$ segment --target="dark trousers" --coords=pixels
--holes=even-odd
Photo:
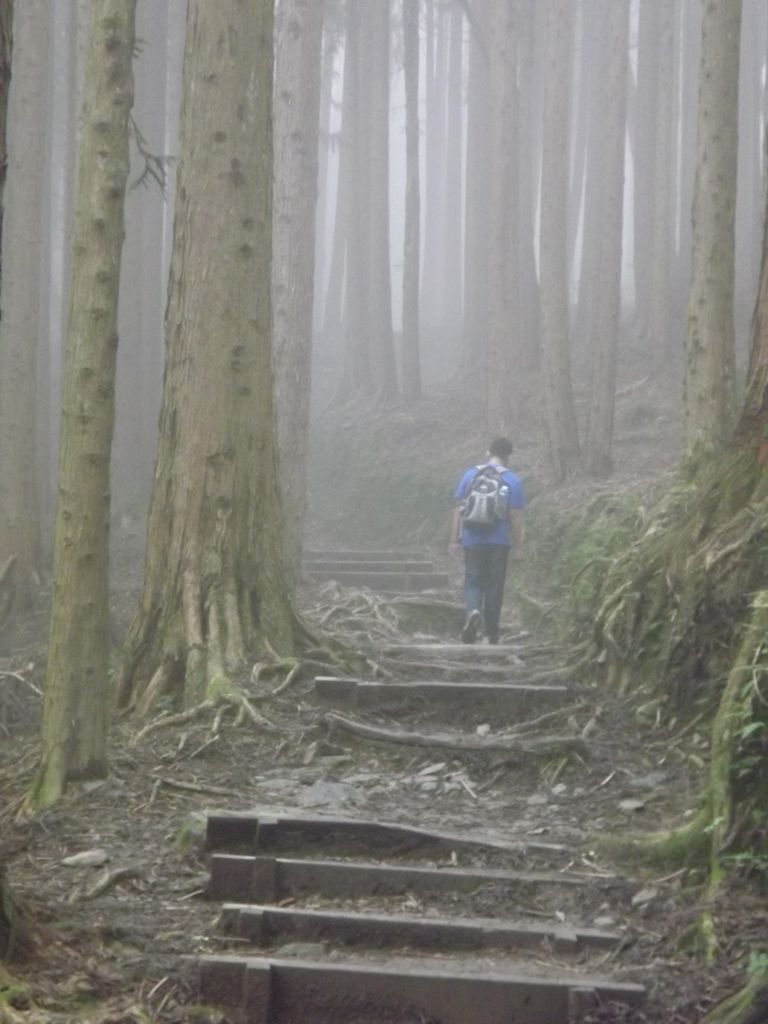
[[[481,544],[464,548],[465,570],[465,604],[467,616],[474,610],[480,611],[483,616],[485,632],[490,639],[498,639],[500,614],[502,606],[509,551],[509,547],[505,545]]]

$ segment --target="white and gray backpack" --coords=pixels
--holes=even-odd
[[[478,466],[463,504],[462,517],[464,523],[474,528],[481,527],[491,527],[506,516],[508,502],[509,488],[503,479],[504,468],[488,464]]]

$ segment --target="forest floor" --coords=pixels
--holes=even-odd
[[[483,831],[500,837],[523,834],[569,845],[580,863],[598,871],[613,867],[592,847],[595,837],[661,829],[686,821],[695,810],[708,761],[707,737],[685,721],[659,721],[641,710],[638,699],[599,690],[574,712],[578,727],[593,717],[589,757],[499,770],[471,758],[329,737],[321,721],[326,709],[313,700],[309,680],[300,681],[261,710],[275,726],[274,734],[224,722],[215,736],[208,719],[159,730],[139,739],[137,723],[119,721],[111,731],[109,780],[71,788],[59,804],[28,822],[16,814],[35,772],[47,629],[45,602],[0,638],[0,858],[33,926],[33,946],[12,969],[14,983],[0,973],[0,1024],[144,1024],[148,1021],[223,1024],[226,1015],[197,1005],[187,958],[213,949],[217,910],[203,898],[208,870],[201,829],[206,810],[287,810],[355,816],[463,832]],[[647,875],[632,867],[626,884],[590,910],[591,918],[612,917],[628,936],[618,956],[621,977],[647,985],[650,1002],[630,1020],[639,1024],[696,1024],[722,997],[744,985],[750,954],[764,947],[767,901],[755,878],[741,871],[730,874],[718,897],[715,916],[720,944],[716,962],[704,965],[687,941],[702,910],[700,877],[690,870]],[[649,486],[673,461],[647,388],[631,389],[618,421],[639,457],[623,463],[623,487]],[[435,460],[438,446],[449,485],[480,438],[464,435],[446,448],[446,421],[430,407],[415,425],[403,459]],[[141,572],[140,529],[118,533],[113,561],[115,641],[119,641],[137,599]],[[306,614],[319,619],[328,594],[309,588],[300,595]],[[581,484],[553,495],[555,503],[582,500],[589,490]],[[534,477],[538,457],[532,445],[522,450],[523,469]],[[422,771],[440,760],[436,787],[424,788]],[[512,606],[506,630],[520,636],[523,626]],[[329,538],[321,516],[312,541]],[[500,719],[489,723],[494,730],[509,724]]]

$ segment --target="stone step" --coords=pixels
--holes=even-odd
[[[386,963],[340,963],[320,960],[235,957],[202,957],[198,962],[201,1000],[230,1008],[249,1024],[359,1024],[363,1021],[394,1021],[439,1020],[441,1024],[554,1024],[580,1024],[607,1000],[638,1006],[646,996],[643,987],[605,979],[581,978],[555,969],[539,974],[527,964],[506,971],[494,970],[494,964],[480,971],[476,960],[464,962],[432,960],[388,959]]]
[[[484,886],[503,886],[507,892],[512,888],[523,891],[545,886],[583,887],[596,882],[605,883],[607,878],[556,871],[504,871],[489,869],[440,868],[331,860],[308,860],[262,856],[215,854],[211,858],[210,874],[207,896],[212,899],[244,903],[273,903],[297,895],[318,894],[328,898],[359,898],[375,896],[472,893]]]
[[[546,944],[559,954],[576,953],[587,948],[612,949],[622,941],[620,933],[553,923],[475,918],[416,917],[402,914],[378,914],[229,903],[223,906],[220,925],[225,934],[243,938],[258,946],[271,946],[289,941],[323,941],[338,945],[374,948],[405,948],[431,951],[532,949]]]
[[[408,682],[392,681],[372,682],[321,676],[314,679],[314,693],[319,700],[329,704],[358,708],[368,708],[410,701],[425,703],[434,708],[471,703],[473,707],[490,707],[520,716],[525,716],[562,706],[573,694],[568,686],[529,685],[503,682],[480,683],[468,682],[419,681]]]
[[[309,566],[305,574],[317,583],[334,581],[347,586],[364,588],[384,593],[400,593],[449,588],[451,584],[451,578],[448,573],[431,571],[427,572],[416,571],[412,572],[392,572],[386,571],[362,572],[353,570],[328,572],[315,570]]]

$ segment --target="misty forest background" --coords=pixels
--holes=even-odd
[[[509,432],[532,499],[522,603],[579,664],[668,717],[696,714],[711,730],[711,763],[699,813],[679,831],[641,843],[633,853],[672,865],[697,857],[720,884],[724,850],[760,851],[768,834],[768,715],[761,688],[765,675],[768,418],[768,277],[764,232],[767,5],[761,0],[292,0],[244,4],[238,0],[6,0],[0,3],[0,82],[7,105],[0,342],[0,615],[18,623],[41,596],[52,598],[40,769],[28,810],[56,801],[69,782],[105,777],[112,705],[143,718],[169,699],[177,708],[246,707],[239,684],[265,649],[290,676],[307,651],[344,666],[355,659],[296,609],[302,537],[318,544],[443,545],[452,485],[494,432]],[[108,583],[110,524],[114,538],[133,537],[132,560],[145,563],[137,609],[118,651],[111,650]],[[645,438],[640,460],[626,433]]]

